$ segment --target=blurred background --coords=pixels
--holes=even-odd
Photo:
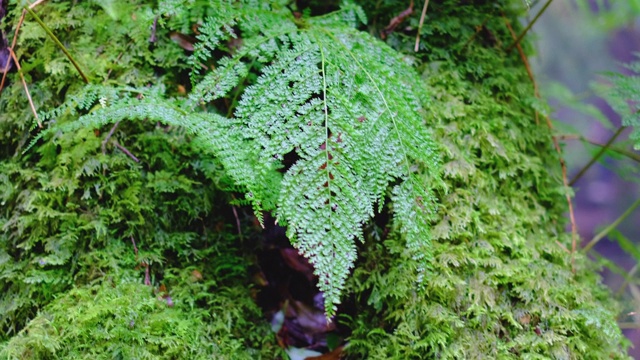
[[[551,104],[550,114],[554,122],[555,132],[560,138],[569,174],[569,180],[575,179],[581,171],[609,140],[621,126],[621,117],[601,95],[611,85],[607,73],[615,72],[631,76],[635,74],[623,64],[640,60],[640,0],[555,0],[533,27],[533,37],[537,54],[532,61],[542,94]],[[634,150],[629,138],[630,129],[624,129],[613,144],[616,148],[628,150],[626,155],[609,150],[574,182],[575,191],[574,204],[576,220],[583,246],[627,212],[627,216],[605,237],[595,245],[589,255],[600,262],[605,283],[617,294],[623,305],[623,314],[618,320],[626,335],[635,346],[630,352],[635,358],[640,359],[640,272],[638,268],[640,261],[640,209],[632,206],[640,197],[640,152]],[[529,22],[548,1],[523,1],[530,5]]]

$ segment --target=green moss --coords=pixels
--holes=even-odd
[[[562,186],[558,156],[552,146],[550,134],[542,117],[535,114],[533,87],[518,52],[507,53],[503,49],[512,41],[504,20],[517,24],[514,18],[502,18],[496,4],[459,6],[456,1],[431,4],[422,39],[423,52],[415,54],[432,97],[432,121],[427,124],[434,129],[443,159],[444,181],[438,191],[438,219],[432,229],[434,261],[422,289],[417,289],[411,279],[413,261],[401,251],[402,238],[392,237],[382,246],[367,241],[362,264],[356,267],[352,284],[355,297],[366,310],[352,321],[354,331],[348,351],[355,358],[514,358],[594,359],[625,358],[623,349],[627,343],[615,323],[619,308],[597,276],[595,266],[579,252],[574,259],[562,249],[571,247],[571,237],[564,232],[566,203]],[[414,38],[397,33],[390,41],[403,50],[412,45]],[[469,44],[477,25],[484,22],[485,26]],[[511,9],[505,6],[500,10],[508,13]]]
[[[37,317],[30,321],[24,329],[7,344],[0,354],[3,358],[18,359],[171,359],[179,358],[200,359],[211,358],[228,359],[273,359],[279,352],[279,347],[274,347],[273,334],[265,322],[255,321],[260,318],[260,311],[250,298],[246,287],[214,289],[206,300],[208,310],[188,305],[192,298],[181,297],[193,289],[193,295],[202,297],[202,286],[185,284],[183,288],[172,288],[171,297],[153,296],[151,287],[128,280],[107,278],[100,283],[70,290],[42,309]]]

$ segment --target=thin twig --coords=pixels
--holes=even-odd
[[[630,281],[629,281],[635,274],[638,270],[639,265],[637,262],[629,271],[623,282],[618,289],[615,294],[617,296],[621,296],[626,288]]]
[[[531,28],[537,21],[539,18],[546,10],[553,0],[548,0],[546,4],[543,7],[536,15],[534,18],[514,41],[514,43],[508,47],[506,51],[509,52],[518,44],[520,43],[520,42]]]
[[[591,159],[578,173],[569,183],[570,186],[576,183],[586,172],[609,148],[617,138],[626,128],[626,126],[621,126],[611,137],[605,144],[603,147],[601,147],[597,154],[591,158]]]
[[[428,6],[429,2],[429,0],[425,0],[420,19],[419,24],[419,25],[416,37],[415,47],[414,48],[414,52],[418,52],[420,39],[421,30],[423,26]]]
[[[572,268],[575,272],[574,261],[574,255],[577,249],[577,228],[573,206],[569,192],[565,192],[565,197],[568,204],[569,210],[569,214],[571,226],[572,237],[571,260],[572,264]],[[562,152],[557,139],[555,136],[552,136],[552,140],[555,148],[559,156],[559,160],[561,167],[563,184],[566,190],[570,188],[568,180],[566,164],[562,155]],[[553,126],[548,116],[544,116],[547,126],[552,133],[553,131]]]
[[[640,329],[640,323],[632,322],[619,322],[618,324],[619,328],[623,330],[626,329]]]
[[[571,227],[572,238],[571,255],[571,261],[572,271],[575,271],[575,257],[574,255],[577,249],[577,241],[578,233],[572,201],[568,191],[565,193],[565,197],[568,204]],[[563,185],[565,189],[569,189],[570,187],[568,180],[566,164],[562,155],[562,151],[557,138],[552,135],[552,141],[555,149],[559,156],[559,160],[561,168]],[[540,98],[538,87],[525,54],[518,41],[513,42],[518,48],[520,56],[526,68],[533,85],[535,98]],[[545,115],[546,124],[551,134],[553,133],[553,126],[548,116]],[[506,23],[511,32],[512,37],[515,37],[515,32],[513,32],[511,27],[503,13]],[[538,112],[535,111],[536,124],[538,124]]]
[[[242,233],[240,220],[238,215],[237,210],[235,206],[232,206],[232,210],[235,217],[236,223],[237,228],[240,240],[243,241],[243,235]]]
[[[528,75],[534,87],[534,93],[536,97],[540,97],[537,84],[535,80],[534,76],[527,58],[519,42],[515,44],[519,52],[520,56],[523,61]],[[509,31],[512,37],[515,39],[516,34],[503,12],[502,16]]]
[[[144,263],[145,269],[144,285],[151,286],[150,277],[149,269],[149,265],[148,263]]]
[[[145,269],[144,285],[150,286],[151,284],[150,279],[149,268],[149,264],[146,262],[142,262],[140,263]],[[133,237],[134,236],[130,236],[131,241],[133,245],[135,256],[135,261],[138,262],[138,249],[136,245],[136,243]]]
[[[139,162],[139,159],[133,155],[130,151],[121,145],[116,141],[114,141],[114,145],[123,152],[131,158],[136,162]]]
[[[583,251],[587,252],[601,240],[609,233],[613,230],[633,212],[640,204],[640,199],[638,199],[617,219],[612,223],[595,236],[588,244],[584,246]]]
[[[516,45],[521,58],[525,66],[528,75],[533,85],[534,89],[534,94],[536,98],[540,98],[539,89],[526,55],[519,42]],[[516,35],[506,16],[502,12],[502,16],[508,29],[511,35],[515,40]],[[539,115],[537,111],[535,111],[535,122],[537,126],[539,123]]]
[[[90,83],[87,77],[81,69],[78,64],[62,43],[60,41],[33,10],[29,7],[24,7],[29,13],[36,21],[63,52],[71,62],[83,79],[86,84]]]
[[[158,20],[158,16],[157,15],[154,19],[151,30],[151,33],[149,41],[150,43],[154,43],[157,42],[157,32],[156,34]]]
[[[14,36],[12,40],[12,43],[9,49],[11,51],[13,51],[14,47],[15,47],[18,36],[19,31],[23,23],[26,14],[26,10],[23,10],[22,14],[19,20],[15,30],[14,32]],[[0,94],[1,94],[3,90],[10,63],[10,61],[8,61],[5,65],[3,72],[2,80],[0,82]]]
[[[19,31],[24,21],[27,12],[24,8],[18,22],[18,23],[14,32],[14,36],[12,40],[12,43],[10,47],[10,51],[14,50],[17,40]],[[0,81],[0,95],[4,87],[5,82],[10,62],[7,62],[3,71],[3,75]],[[36,6],[45,1],[46,0],[39,0],[28,6],[32,9]]]
[[[118,62],[120,60],[124,53],[124,51],[122,51],[118,56],[114,62],[114,64]],[[113,70],[111,67],[107,73],[106,78],[105,80],[109,79],[110,76]],[[126,50],[129,46],[129,44],[128,43],[125,47]]]
[[[571,252],[565,245],[561,243],[557,240],[556,239],[556,244],[563,250],[568,254],[569,254],[570,256]]]
[[[387,27],[383,29],[380,35],[383,40],[390,34],[394,31],[396,27],[400,25],[405,19],[413,13],[414,2],[411,0],[409,7],[401,12],[400,14],[393,18],[391,20]]]
[[[121,121],[117,121],[112,127],[104,140],[103,140],[101,144],[102,152],[104,154],[106,154],[106,145],[107,143],[111,138],[114,132],[118,126],[120,122]]]
[[[38,5],[46,1],[47,0],[38,0],[28,6],[30,7],[28,8],[32,9],[36,7]]]
[[[138,260],[138,249],[137,247],[134,239],[132,235],[130,238],[133,245],[135,256],[136,263]]]
[[[21,67],[14,52],[12,48],[9,48],[10,53],[12,58],[16,65],[22,83],[31,109],[34,116],[37,122],[39,128],[44,128],[40,120],[36,110],[25,79],[23,74],[21,70]]]
[[[583,141],[595,146],[600,147],[605,147],[606,144],[601,143],[587,138],[583,136],[575,134],[564,134],[560,135],[556,135],[557,138],[561,140],[578,140]],[[628,158],[636,162],[640,163],[640,154],[637,154],[629,150],[625,149],[615,146],[611,145],[607,149],[619,154]]]

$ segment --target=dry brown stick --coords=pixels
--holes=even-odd
[[[572,235],[571,258],[572,271],[575,271],[575,253],[577,249],[577,228],[573,206],[570,195],[566,191],[565,197],[568,204]],[[563,184],[566,190],[571,187],[568,180],[566,164],[562,155],[562,151],[556,136],[553,136],[553,126],[548,116],[545,115],[546,124],[552,136],[552,141],[559,156],[559,160],[561,167]],[[518,49],[521,58],[525,66],[533,85],[535,98],[540,98],[538,87],[525,54],[518,40],[514,44]],[[506,24],[514,40],[516,40],[516,35],[504,14],[502,14]],[[536,123],[538,123],[538,114],[536,110],[535,114],[536,118]]]
[[[557,240],[556,239],[556,244],[563,250],[568,254],[571,254],[571,252],[565,245],[561,243]]]
[[[419,24],[418,30],[417,32],[415,45],[414,50],[414,52],[417,52],[419,48],[420,36],[421,30],[423,26],[429,2],[429,0],[425,0],[420,19]]]
[[[19,20],[15,30],[14,35],[11,46],[9,48],[10,52],[13,52],[14,47],[15,47],[18,36],[19,30],[23,22],[26,15],[26,10],[23,10],[22,14]],[[4,90],[4,85],[8,71],[10,63],[10,61],[8,61],[5,66],[3,73],[2,79],[0,82],[0,93],[1,95],[3,88]]]
[[[106,145],[111,138],[114,132],[118,126],[120,122],[121,121],[117,121],[112,127],[107,135],[101,144],[102,152],[104,154],[106,154]]]
[[[635,275],[638,270],[638,268],[639,264],[637,262],[627,273],[625,278],[623,282],[618,289],[615,294],[617,296],[621,296],[629,283],[630,283],[630,279]]]
[[[121,145],[116,141],[114,141],[114,145],[123,152],[136,162],[139,162],[139,159],[135,156],[127,149]]]
[[[140,266],[141,264],[145,269],[144,285],[149,286],[151,285],[150,279],[149,268],[149,264],[146,262],[140,262]],[[130,236],[131,241],[133,245],[135,257],[135,261],[138,262],[138,249],[136,245],[136,243],[133,237],[134,236]],[[136,269],[138,268],[137,266]]]
[[[640,323],[632,322],[618,322],[618,327],[619,325],[620,329],[640,329]]]
[[[12,48],[9,48],[10,53],[12,58],[16,65],[22,83],[31,109],[36,120],[38,124],[39,128],[42,128],[43,126],[39,118],[36,110],[25,79],[23,74],[21,70],[21,67],[14,52]]]
[[[116,63],[120,60],[124,53],[124,51],[120,53],[114,62],[115,63]],[[113,68],[110,68],[106,76],[106,78],[105,80],[109,79],[110,76],[113,70]],[[124,48],[127,49],[130,43]]]
[[[26,14],[26,10],[23,10],[20,18],[14,32],[14,36],[10,47],[10,51],[14,50],[17,40],[19,31],[24,21]],[[7,62],[3,71],[3,75],[0,81],[0,95],[4,89],[4,85],[6,78],[10,62]],[[45,1],[46,0],[39,0],[28,6],[32,9],[36,6]]]
[[[593,237],[582,249],[585,253],[595,246],[598,242],[604,238],[612,231],[631,214],[634,210],[640,206],[640,199],[637,199],[629,208],[612,223],[608,225],[608,226]]]

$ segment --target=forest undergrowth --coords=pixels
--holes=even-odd
[[[500,358],[625,359],[628,345],[616,322],[621,307],[601,283],[597,265],[580,249],[576,231],[565,231],[572,193],[556,137],[526,58],[533,53],[520,20],[529,9],[524,1],[439,1],[420,7],[412,2],[220,1],[179,0],[138,2],[1,1],[0,65],[4,64],[0,101],[0,357],[14,359],[101,358],[143,359],[286,358],[293,348],[318,351],[328,359]]]

